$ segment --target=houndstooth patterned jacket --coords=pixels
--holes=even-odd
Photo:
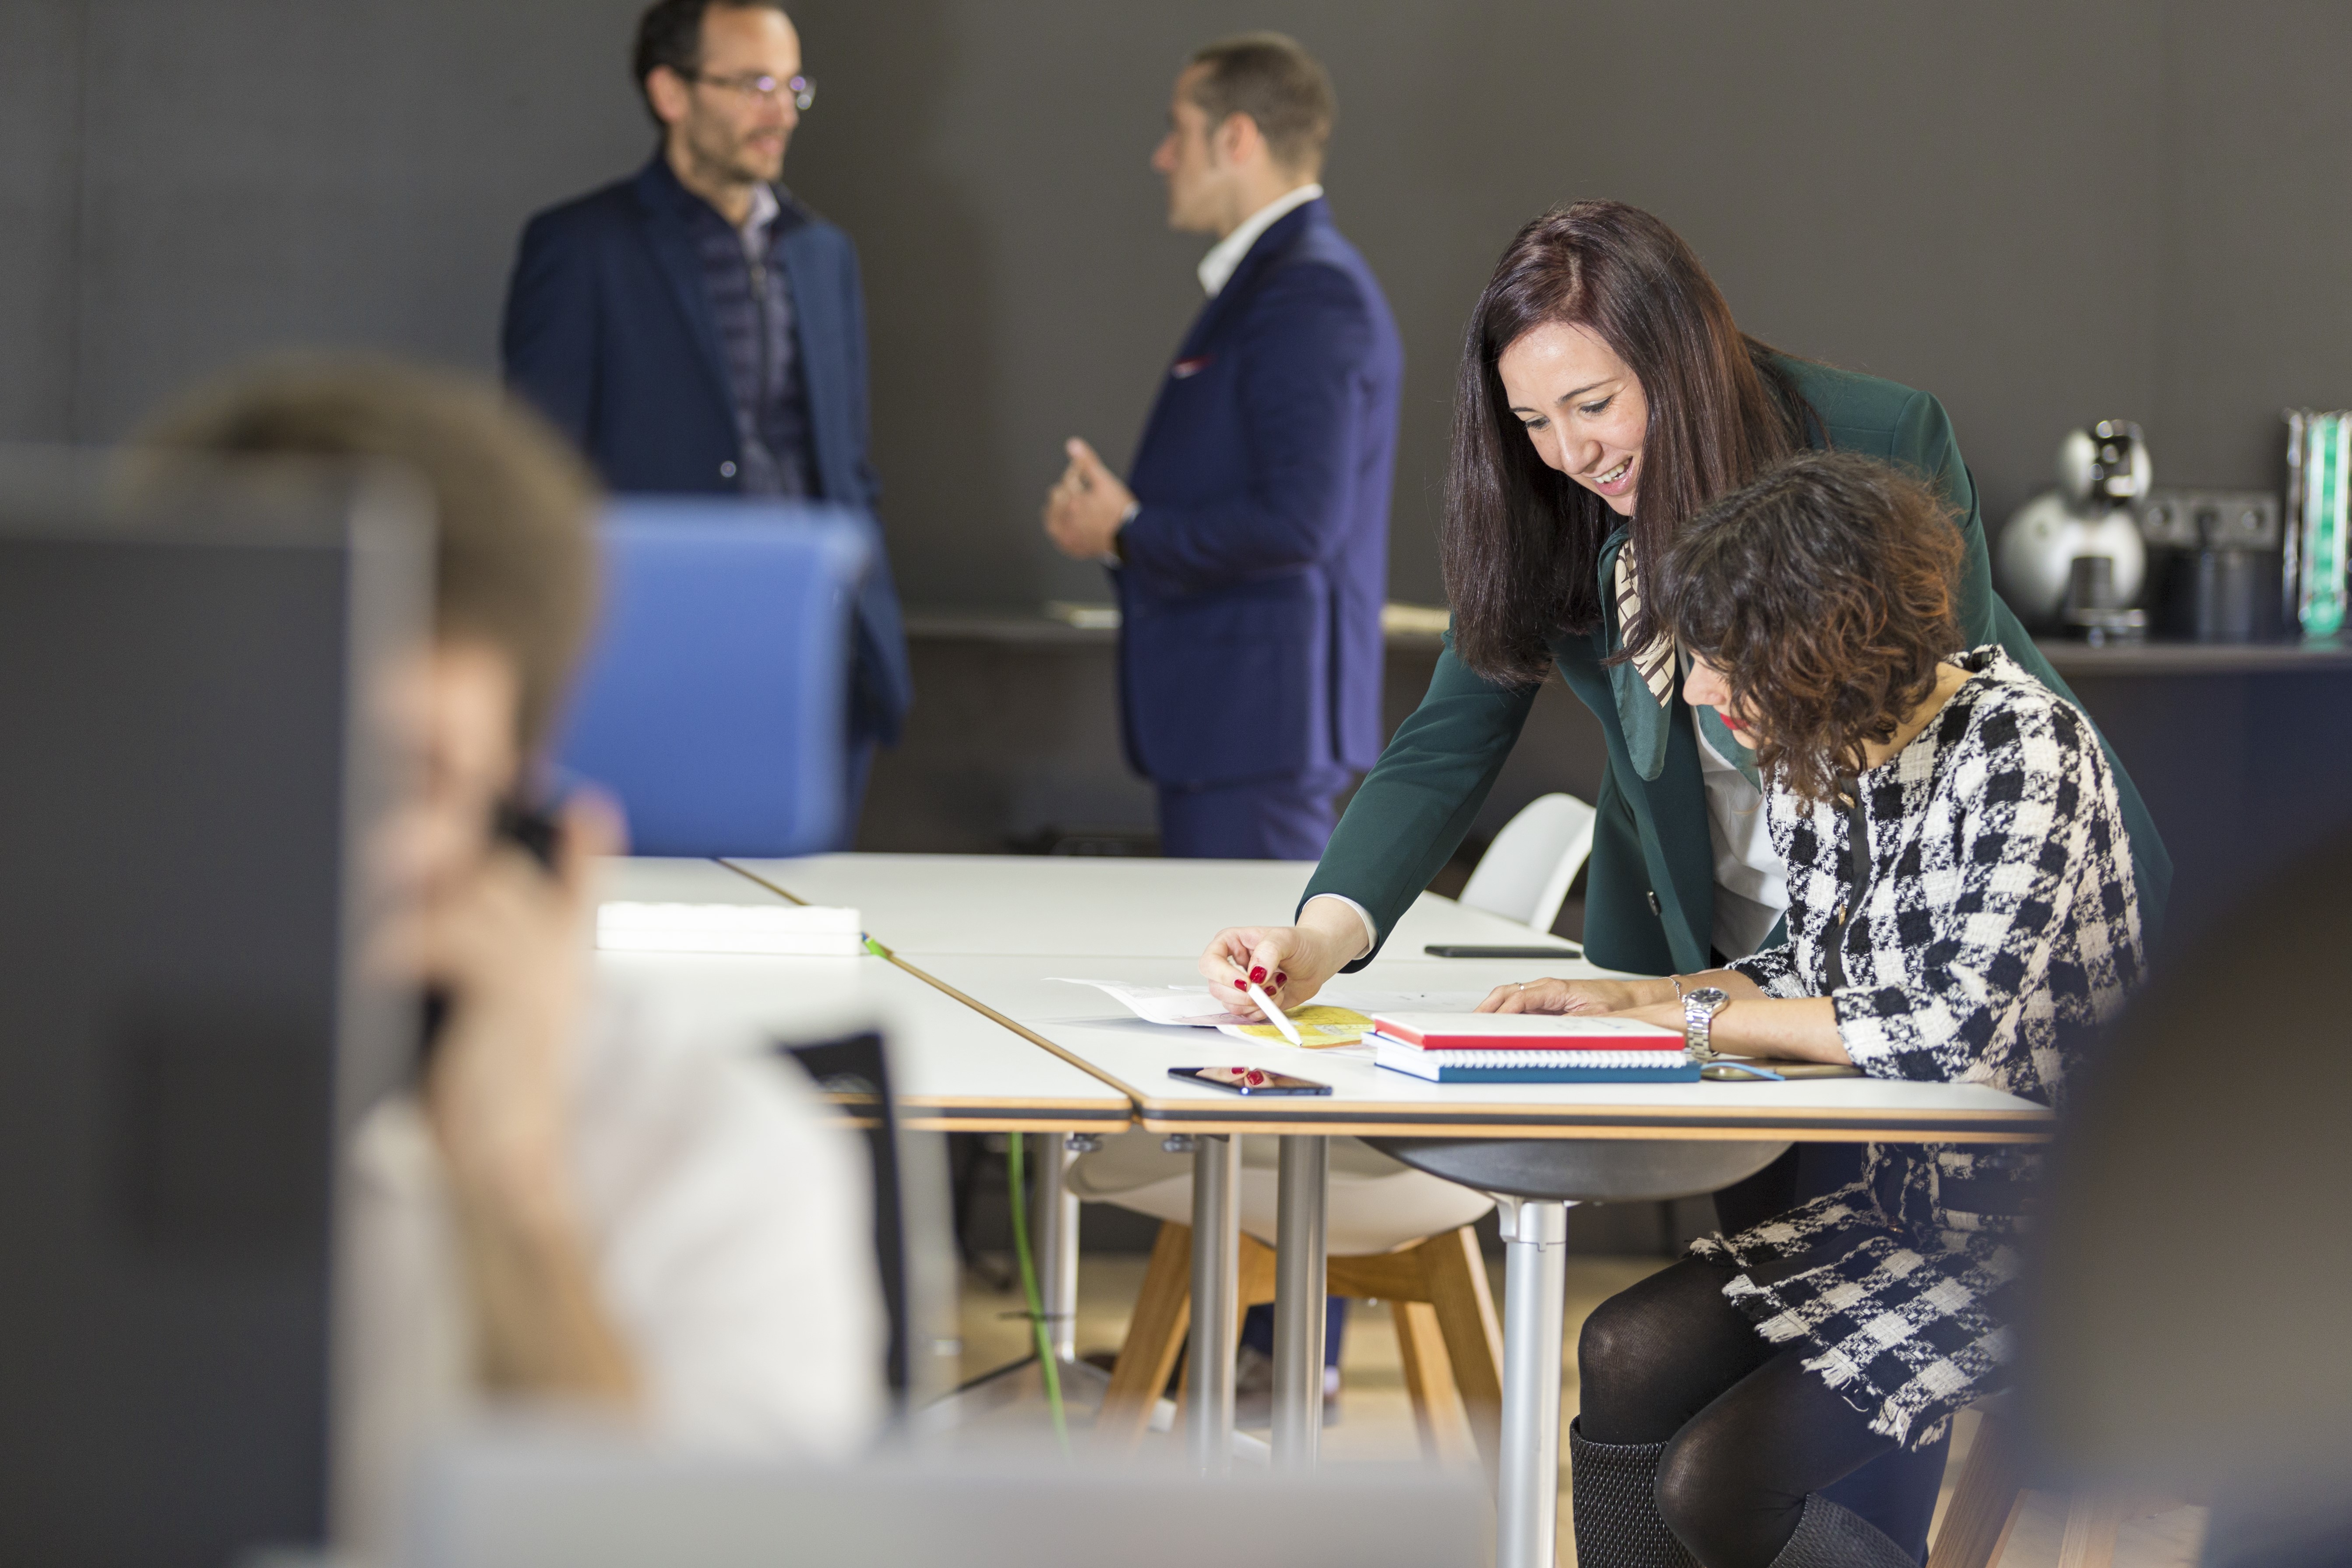
[[[2130,853],[2111,775],[2088,720],[1990,646],[1956,660],[1973,676],[1905,750],[1858,780],[1872,868],[1863,910],[1842,929],[1834,922],[1849,885],[1846,812],[1773,791],[1768,824],[1789,872],[1788,942],[1732,965],[1777,997],[1817,996],[1826,991],[1825,943],[1840,939],[1846,984],[1832,993],[1841,1042],[1871,1077],[1981,1083],[2057,1107],[2071,1058],[2142,979],[2144,956]],[[1704,1239],[1693,1249],[1739,1267],[1725,1291],[1769,1342],[1808,1346],[1807,1369],[1820,1373],[1883,1435],[1916,1448],[1940,1436],[1952,1412],[1998,1386],[2011,1351],[2007,1317],[2040,1160],[2013,1146],[1869,1145],[1862,1180],[1732,1237]]]

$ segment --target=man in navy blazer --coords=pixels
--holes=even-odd
[[[1123,735],[1130,763],[1157,784],[1163,852],[1171,856],[1316,859],[1329,837],[1337,797],[1380,754],[1388,520],[1402,361],[1398,333],[1377,279],[1331,221],[1317,180],[1335,110],[1328,77],[1297,44],[1278,35],[1253,33],[1202,48],[1177,78],[1168,134],[1151,160],[1169,185],[1171,226],[1220,237],[1199,271],[1210,297],[1168,371],[1125,485],[1082,440],[1068,443],[1069,467],[1048,498],[1045,528],[1065,552],[1110,563],[1122,613],[1119,667]]]
[[[866,338],[857,258],[848,237],[807,211],[776,183],[791,132],[814,98],[793,24],[773,0],[658,0],[642,17],[635,51],[637,80],[663,136],[655,156],[637,174],[535,216],[525,228],[505,310],[503,353],[508,381],[572,437],[615,491],[805,496],[873,514],[879,489],[869,461]],[[875,568],[859,595],[850,724],[850,822],[853,826],[875,745],[896,741],[912,690],[898,601],[877,532]]]

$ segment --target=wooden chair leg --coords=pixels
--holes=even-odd
[[[1430,1238],[1415,1250],[1423,1255],[1429,1298],[1444,1337],[1454,1377],[1478,1454],[1491,1472],[1499,1461],[1501,1402],[1501,1331],[1476,1234],[1465,1226],[1455,1232]]]
[[[1475,1465],[1478,1454],[1455,1384],[1445,1342],[1434,1307],[1423,1301],[1391,1300],[1390,1305],[1406,1385],[1424,1455],[1433,1461],[1448,1467]]]
[[[1276,1294],[1276,1253],[1274,1248],[1244,1233],[1240,1239],[1238,1268],[1238,1286],[1239,1304],[1243,1309],[1274,1301]]]
[[[2105,1493],[2079,1493],[2071,1497],[2058,1561],[2059,1568],[2112,1568],[2124,1510],[2122,1499]]]
[[[1152,1410],[1165,1387],[1190,1326],[1191,1228],[1185,1226],[1164,1222],[1157,1237],[1122,1346],[1097,1416],[1096,1430],[1100,1439],[1119,1447],[1133,1447],[1148,1428]]]
[[[1149,1427],[1151,1412],[1164,1390],[1191,1326],[1191,1227],[1163,1221],[1096,1424],[1097,1434],[1114,1444],[1132,1447]],[[1240,1237],[1239,1302],[1244,1307],[1274,1300],[1275,1256],[1273,1249],[1247,1236]]]
[[[1961,1476],[1930,1551],[1926,1568],[1990,1568],[1999,1562],[2023,1506],[2025,1496],[2023,1471],[1998,1421],[1988,1417],[1979,1422]]]

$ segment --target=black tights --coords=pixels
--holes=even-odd
[[[1706,1568],[1769,1568],[1796,1530],[1807,1498],[1896,1446],[1868,1429],[1864,1417],[1801,1364],[1804,1350],[1770,1346],[1720,1292],[1734,1270],[1712,1260],[1688,1258],[1607,1300],[1584,1323],[1579,1345],[1580,1429],[1586,1441],[1613,1445],[1666,1444],[1654,1494],[1665,1523]]]

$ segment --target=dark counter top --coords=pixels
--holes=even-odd
[[[2310,643],[2206,644],[2159,641],[2095,647],[2076,641],[2047,638],[2037,645],[2060,672],[2070,677],[2125,677],[2222,676],[2352,670],[2352,642],[2340,637]],[[972,643],[1053,651],[1112,647],[1117,637],[1117,612],[1100,605],[1056,605],[1053,610],[913,608],[904,615],[908,637],[916,641]],[[1392,605],[1386,639],[1391,648],[1435,650],[1441,639],[1425,609]]]
[[[1108,605],[1051,605],[1047,610],[908,608],[904,616],[907,636],[913,641],[974,643],[1055,651],[1113,646],[1117,637],[1117,612]],[[1430,621],[1432,613],[1420,607],[1391,605],[1385,639],[1391,648],[1438,648],[1442,639],[1442,625]]]
[[[2095,647],[2073,640],[2045,639],[2036,643],[2058,671],[2067,677],[2113,677],[2231,676],[2352,670],[2352,647],[2342,637],[2319,641],[2247,644],[2206,644],[2162,641]]]
[[[1034,612],[909,608],[904,613],[905,628],[910,641],[971,642],[993,645],[1072,649],[1112,646],[1118,637],[1116,626],[1078,626]]]

